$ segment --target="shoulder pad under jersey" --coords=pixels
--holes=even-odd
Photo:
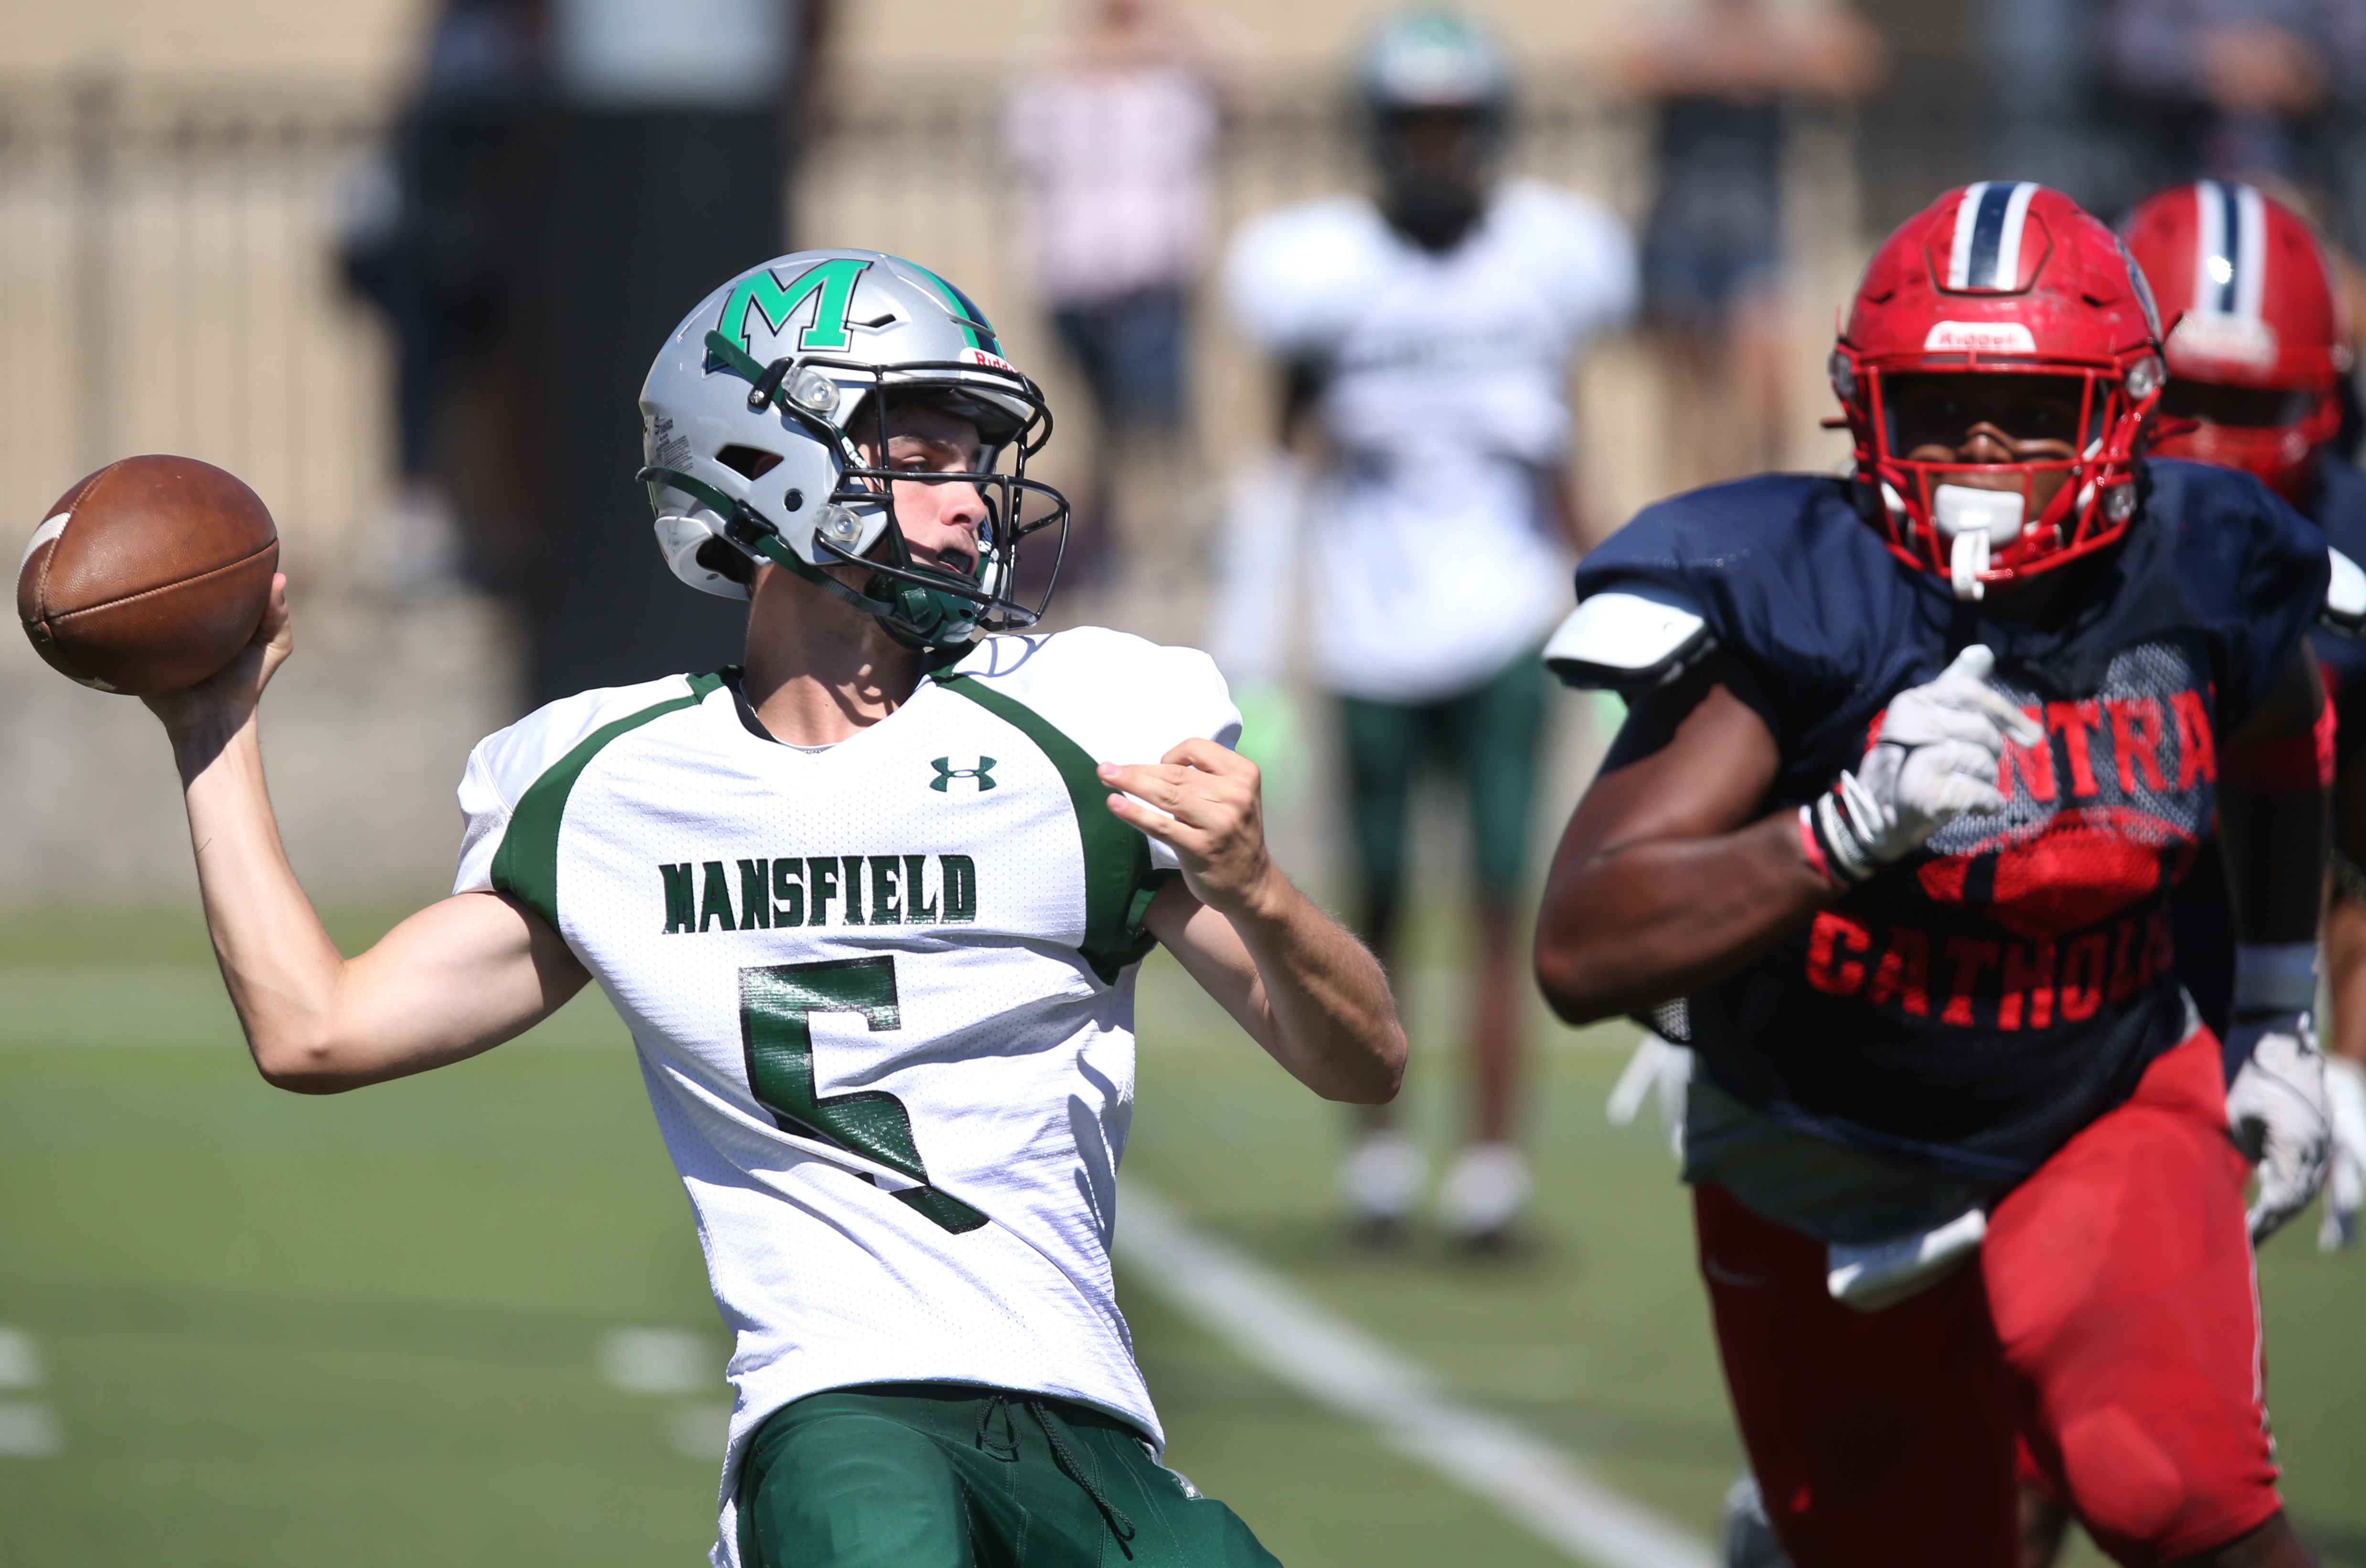
[[[1673,682],[1714,650],[1718,644],[1703,615],[1678,592],[1657,585],[1638,583],[1629,588],[1596,593],[1584,600],[1560,623],[1542,653],[1545,664],[1565,685],[1583,689],[1607,689],[1623,693],[1646,691]]]
[[[2328,547],[2330,576],[2319,622],[2329,629],[2353,637],[2366,633],[2366,570],[2338,548]]]

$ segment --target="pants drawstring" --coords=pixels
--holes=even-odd
[[[1006,1461],[1015,1460],[1019,1451],[1015,1426],[1008,1409],[1008,1399],[999,1393],[988,1396],[980,1406],[975,1439],[978,1448]],[[992,1417],[999,1413],[1003,1419],[1003,1440],[997,1442],[989,1435]]]
[[[1030,1400],[1026,1404],[1045,1434],[1056,1462],[1064,1473],[1087,1493],[1117,1539],[1124,1555],[1130,1560],[1132,1554],[1127,1544],[1138,1532],[1131,1518],[1110,1500],[1068,1446],[1052,1414],[1041,1401]]]

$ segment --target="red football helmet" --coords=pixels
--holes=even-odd
[[[2324,253],[2304,218],[2249,185],[2205,180],[2157,194],[2131,212],[2123,228],[2128,248],[2158,294],[2170,319],[2164,349],[2172,377],[2154,452],[2249,470],[2293,500],[2305,490],[2316,449],[2335,437],[2341,420],[2336,384],[2350,364],[2348,323]]]
[[[2106,547],[2124,534],[2137,509],[2132,465],[2165,379],[2158,318],[2145,281],[2112,232],[2062,194],[2029,182],[1993,182],[1953,190],[1893,232],[1869,262],[1830,365],[1854,440],[1856,473],[1899,558],[1948,578],[1959,599],[1980,599],[1987,584],[2014,581]],[[1915,460],[1898,434],[1894,393],[1896,377],[1969,375],[2050,378],[2045,386],[2075,388],[2078,410],[2065,455],[1989,464]],[[2061,475],[2060,490],[2033,517],[2027,503],[2043,474]],[[1949,482],[1960,475],[1992,483],[2000,471],[2019,473],[2018,492]]]

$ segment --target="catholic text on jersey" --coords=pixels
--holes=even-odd
[[[2217,767],[2209,689],[2191,658],[2173,643],[2157,641],[2115,655],[2095,696],[2050,702],[2004,678],[1992,682],[2045,732],[2036,745],[2008,745],[1998,775],[2006,810],[1995,816],[1965,816],[1940,832],[1910,867],[1914,895],[1820,913],[1807,941],[1805,977],[1815,991],[1951,1027],[2015,1030],[2091,1018],[2106,1000],[2119,1004],[2175,970],[2165,902],[2208,829]]]

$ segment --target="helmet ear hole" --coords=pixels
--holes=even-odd
[[[729,444],[716,451],[715,460],[751,481],[761,476],[783,461],[782,455],[742,444]]]
[[[710,538],[696,550],[693,558],[699,566],[717,574],[743,587],[751,586],[754,575],[753,564],[738,550],[720,538]]]

